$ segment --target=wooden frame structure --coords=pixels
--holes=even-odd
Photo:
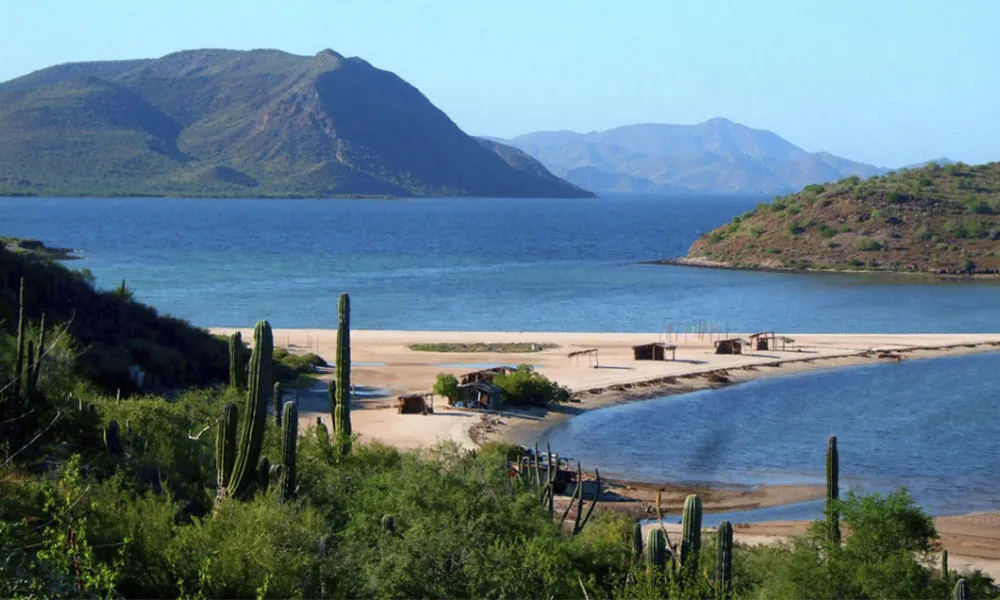
[[[634,360],[658,360],[660,361],[667,360],[667,352],[671,355],[670,360],[676,360],[676,352],[677,346],[661,342],[650,343],[632,346],[634,356]]]
[[[742,345],[749,345],[746,341],[740,338],[726,338],[728,339],[718,340],[714,342],[715,346],[715,354],[742,354]]]
[[[574,361],[576,365],[579,365],[580,356],[586,356],[588,361],[588,367],[599,368],[599,357],[597,348],[592,348],[590,349],[581,350],[568,353],[568,358],[573,365]],[[591,357],[593,357],[594,364],[591,364]]]
[[[398,414],[425,414],[433,413],[433,394],[413,394],[401,395],[397,397],[397,410]]]
[[[781,343],[781,351],[786,351],[786,344],[790,344],[794,345],[795,340],[785,336],[778,336],[773,332],[759,332],[749,336],[751,348],[755,350],[778,350],[777,345]]]

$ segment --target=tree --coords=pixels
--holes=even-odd
[[[459,392],[458,381],[454,375],[445,373],[438,373],[432,392],[436,395],[448,398],[449,401],[453,403],[457,401]]]
[[[493,378],[493,383],[501,388],[505,401],[511,404],[519,405],[546,405],[553,402],[564,402],[569,400],[570,394],[568,389],[550,380],[545,376],[536,372],[530,365],[520,364],[515,372],[507,374],[500,374]]]

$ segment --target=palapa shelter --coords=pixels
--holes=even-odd
[[[727,338],[729,339],[718,340],[714,342],[715,346],[715,354],[742,354],[742,347],[745,343],[745,341],[739,338]]]
[[[757,350],[777,350],[780,342],[782,352],[786,349],[786,344],[794,344],[794,339],[783,336],[778,336],[773,332],[760,332],[749,336],[751,347]]]
[[[668,344],[661,342],[653,342],[640,345],[632,346],[635,360],[658,360],[660,361],[667,360],[667,353],[670,352],[670,360],[676,360],[676,345]]]
[[[490,381],[480,380],[458,385],[459,391],[459,399],[455,406],[485,410],[499,410],[503,407],[502,390]]]
[[[578,364],[581,357],[585,356],[588,361],[588,366],[599,367],[599,357],[597,347],[583,350],[574,351],[567,354],[569,360]],[[593,357],[594,364],[591,366],[591,357]]]
[[[397,412],[400,414],[424,414],[433,413],[433,402],[430,394],[411,394],[398,396],[397,403]]]

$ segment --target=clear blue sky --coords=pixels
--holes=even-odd
[[[826,150],[845,157],[891,167],[942,156],[973,163],[1000,160],[1000,0],[574,0],[172,0],[5,0],[0,19],[0,81],[50,65],[73,61],[153,57],[189,48],[276,48],[307,55],[328,47],[398,74],[417,87],[468,133],[508,137],[536,130],[598,130],[636,122],[694,123],[720,115],[749,126],[771,130],[810,151]]]

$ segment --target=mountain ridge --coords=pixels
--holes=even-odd
[[[825,183],[853,175],[864,177],[885,174],[889,169],[848,160],[826,152],[808,152],[769,130],[751,128],[722,117],[718,117],[692,125],[653,123],[631,124],[600,131],[581,133],[564,130],[530,132],[504,141],[532,155],[553,172],[582,187],[597,181],[596,191],[698,192],[714,194],[737,193],[770,195],[793,192],[815,183]]]
[[[589,197],[594,194],[559,179],[537,162],[500,143],[485,144],[464,132],[416,88],[393,73],[328,49],[307,57],[276,50],[201,49],[176,52],[159,58],[55,65],[0,84],[0,194],[83,195],[325,196],[516,196]]]

